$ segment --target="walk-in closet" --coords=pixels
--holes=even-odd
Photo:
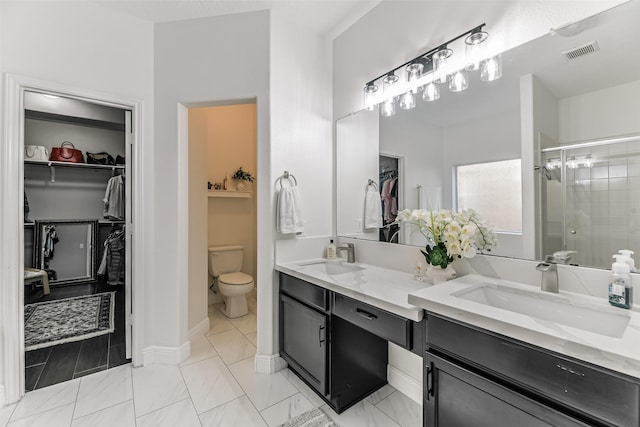
[[[397,216],[399,203],[399,184],[398,180],[399,176],[399,159],[395,157],[379,155],[379,188],[382,204],[383,226],[379,232],[379,241],[384,242],[398,243],[398,233],[399,227],[394,222]]]
[[[126,315],[130,312],[131,266],[131,243],[127,228],[131,226],[130,192],[131,111],[101,102],[26,90],[24,97],[24,253],[25,390],[30,391],[130,362],[130,327]]]

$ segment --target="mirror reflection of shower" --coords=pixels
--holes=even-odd
[[[640,250],[640,133],[542,149],[540,164],[534,168],[541,177],[542,223],[544,231],[541,241],[543,255],[563,250],[577,251],[571,262],[580,265],[596,266],[606,268],[612,264],[611,256],[621,249]]]

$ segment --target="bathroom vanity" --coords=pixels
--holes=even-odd
[[[292,370],[321,396],[336,412],[340,413],[387,383],[388,341],[419,355],[423,352],[424,322],[421,310],[406,303],[394,307],[394,302],[376,303],[376,295],[383,300],[383,296],[376,292],[366,293],[359,286],[375,283],[364,280],[364,274],[373,274],[355,265],[325,261],[298,266],[279,266],[280,274],[280,353]],[[409,289],[397,290],[387,282],[386,293],[400,294],[399,301],[406,300]],[[408,282],[409,287],[416,290],[425,285]]]

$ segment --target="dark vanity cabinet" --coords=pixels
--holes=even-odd
[[[640,423],[640,385],[636,379],[598,367],[488,331],[435,315],[429,315],[427,326],[427,350],[424,357],[424,417],[426,426],[456,427],[461,426],[585,426],[638,427]]]
[[[289,364],[289,368],[318,393],[336,412],[340,413],[387,383],[388,346],[387,339],[403,341],[411,338],[410,329],[404,321],[411,322],[379,309],[343,296],[289,275],[280,274],[279,316],[280,354]],[[400,330],[395,329],[399,324]]]

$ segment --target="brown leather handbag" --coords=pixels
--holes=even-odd
[[[84,159],[82,151],[76,149],[72,143],[68,141],[64,141],[60,147],[52,147],[50,156],[48,160],[55,161],[75,163],[84,163]]]

